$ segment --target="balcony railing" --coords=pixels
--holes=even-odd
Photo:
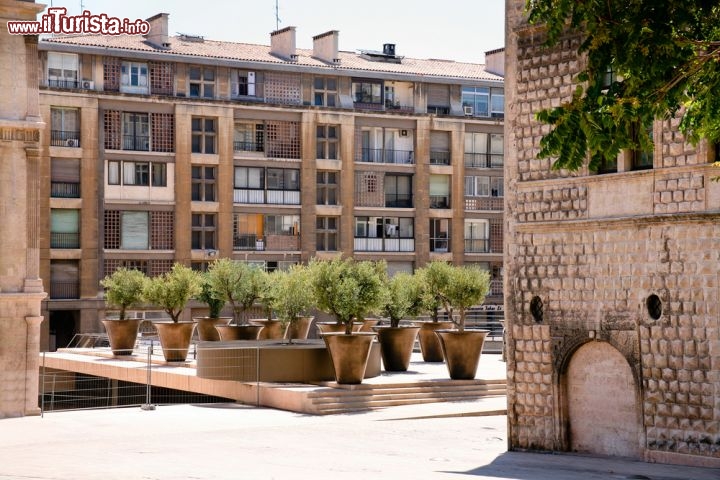
[[[408,238],[404,239],[398,238],[354,238],[354,251],[362,252],[362,251],[407,252],[414,252],[415,250],[414,239]]]
[[[150,151],[149,140],[149,136],[129,135],[123,135],[123,150],[144,151]]]
[[[360,160],[361,162],[376,163],[408,164],[414,164],[414,151],[382,149],[362,148],[362,154]]]
[[[385,207],[390,208],[413,208],[413,194],[385,194]]]
[[[262,240],[258,240],[258,236],[255,234],[245,234],[241,235],[235,235],[233,239],[233,250],[264,250],[264,244]]]
[[[436,151],[430,150],[430,165],[450,165],[450,151]]]
[[[263,143],[252,142],[242,141],[233,141],[234,152],[264,152],[264,147]]]
[[[465,197],[465,210],[487,210],[498,211],[503,210],[504,206],[504,197]]]
[[[80,290],[79,285],[79,281],[55,281],[51,280],[50,285],[50,299],[78,299]]]
[[[234,203],[251,204],[268,204],[291,205],[300,205],[300,191],[294,190],[271,190],[249,189],[234,189]]]
[[[51,197],[58,198],[80,198],[80,182],[57,182],[51,181]]]
[[[54,79],[48,79],[48,87],[60,88],[71,89],[76,89],[80,88],[80,82],[76,80]]]
[[[503,281],[500,279],[490,280],[490,295],[497,296],[503,296]]]
[[[467,253],[490,253],[490,243],[489,239],[465,239],[464,251]]]
[[[80,131],[73,131],[51,130],[51,146],[72,147],[80,147]]]
[[[472,153],[465,153],[464,155],[466,167],[485,168],[502,168],[504,164],[504,154]]]
[[[451,208],[451,200],[449,195],[430,195],[430,208],[437,209],[447,209]]]
[[[448,238],[444,237],[438,237],[436,238],[430,238],[430,251],[440,253],[446,253],[450,251],[450,242]]]
[[[50,236],[51,238],[51,248],[66,249],[75,249],[80,248],[80,237],[79,233],[67,233],[51,232]]]

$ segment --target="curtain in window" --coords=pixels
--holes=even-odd
[[[79,233],[79,210],[71,209],[51,209],[51,232],[56,233]]]
[[[450,177],[447,175],[430,175],[430,196],[448,196],[450,193]]]
[[[123,212],[121,218],[121,249],[147,250],[149,247],[149,212]]]

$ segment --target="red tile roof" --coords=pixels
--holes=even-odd
[[[140,36],[125,36],[76,35],[78,36],[60,36],[42,39],[43,42],[69,45],[106,48],[118,51],[127,51],[152,53],[161,55],[214,58],[226,60],[245,61],[279,65],[283,64],[314,68],[326,68],[330,70],[348,70],[426,76],[473,79],[478,80],[503,81],[502,77],[486,72],[483,64],[464,63],[447,60],[403,58],[401,63],[395,63],[372,61],[358,53],[341,51],[337,54],[341,62],[337,65],[329,64],[312,57],[312,49],[297,49],[298,60],[291,62],[270,54],[270,46],[210,40],[196,41],[185,40],[180,36],[170,37],[171,49],[157,49]]]

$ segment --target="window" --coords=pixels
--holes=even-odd
[[[450,189],[450,175],[438,175],[432,174],[429,176],[430,204],[430,208],[441,209],[446,209],[451,208]]]
[[[80,222],[80,214],[79,210],[73,209],[51,209],[50,227],[51,243],[51,248],[75,249],[80,248],[79,228]]]
[[[202,98],[214,98],[215,82],[215,69],[212,67],[205,67],[191,66],[188,73],[189,79],[189,97]]]
[[[48,86],[52,87],[67,88],[79,88],[78,80],[79,58],[77,54],[72,54],[53,52],[48,52]]]
[[[504,90],[497,88],[491,88],[490,107],[490,113],[491,117],[500,118],[504,118]]]
[[[263,215],[259,214],[235,214],[233,228],[233,250],[264,250],[263,235]]]
[[[211,250],[216,248],[216,218],[215,214],[201,214],[193,213],[191,220],[191,249]]]
[[[122,122],[123,134],[123,150],[146,151],[150,151],[150,139],[149,116],[145,113],[126,113],[122,114],[123,124]]]
[[[339,126],[335,125],[317,125],[317,159],[338,159],[339,143]]]
[[[317,205],[338,205],[338,176],[339,172],[329,171],[318,171],[316,175],[317,193]]]
[[[386,174],[384,179],[385,197],[385,207],[396,208],[412,208],[413,204],[412,199],[412,176],[408,175],[398,175]]]
[[[495,197],[503,197],[504,195],[503,177],[475,176],[465,176],[465,196],[474,197],[486,197],[490,196]]]
[[[234,127],[234,152],[240,152],[244,151],[251,152],[264,152],[264,125],[261,123],[236,123]]]
[[[255,92],[259,89],[257,74],[253,71],[244,71],[233,71],[231,75],[232,92],[232,96],[237,97],[249,96],[250,97],[255,97],[257,93]]]
[[[192,182],[191,187],[191,201],[200,201],[215,202],[216,200],[215,192],[216,184],[216,167],[200,166],[191,166],[191,178]]]
[[[139,93],[148,94],[148,68],[146,63],[123,61],[121,68],[121,81],[120,92]]]
[[[450,245],[449,241],[450,237],[450,219],[430,219],[430,251],[433,252],[445,253],[450,251]]]
[[[353,81],[352,86],[352,91],[354,102],[359,103],[376,104],[383,105],[383,85],[381,81],[376,81],[364,80],[362,81]]]
[[[146,186],[167,187],[167,165],[164,163],[158,163],[126,161],[108,161],[107,181],[109,185]]]
[[[51,158],[51,197],[60,198],[80,198],[80,159]]]
[[[634,142],[639,145],[638,148],[631,151],[631,170],[653,169],[653,159],[654,153],[652,148],[653,134],[653,125],[651,123],[643,128],[639,124],[633,126],[632,135]],[[649,143],[650,148],[644,149],[640,141],[641,141],[640,136],[644,134],[645,136],[644,140]]]
[[[498,117],[500,118],[504,116],[504,90],[501,88],[477,87],[462,87],[462,95],[461,100],[464,114],[470,116],[491,117]]]
[[[261,167],[235,167],[234,188],[247,189],[265,189],[265,178],[264,180],[265,169]]]
[[[355,242],[354,247],[355,251],[414,251],[414,218],[370,216],[360,216],[355,218]]]
[[[319,106],[335,107],[337,98],[337,79],[332,77],[314,77],[314,105]]]
[[[149,249],[149,212],[125,211],[121,213],[121,219],[120,248],[130,250],[145,250]]]
[[[267,190],[286,190],[299,191],[300,189],[300,170],[296,169],[267,168]]]
[[[489,221],[485,219],[477,219],[473,220],[465,220],[464,230],[465,252],[470,253],[487,253],[490,251],[489,246]]]
[[[67,108],[53,107],[51,110],[51,146],[76,147],[80,147],[80,120],[79,109],[73,108]]]
[[[504,186],[503,177],[490,177],[490,191],[492,197],[504,197]]]
[[[265,230],[264,232],[265,236],[274,235],[299,236],[300,232],[300,219],[299,215],[265,215]]]
[[[316,219],[316,251],[338,251],[338,233],[339,217],[324,217],[318,216]]]
[[[193,117],[191,122],[192,126],[192,152],[195,153],[216,154],[215,144],[216,140],[216,120],[212,118],[197,117]]]
[[[79,262],[76,260],[50,260],[50,299],[76,299],[80,298],[80,281]]]
[[[488,168],[502,168],[504,163],[504,136],[500,134],[476,133],[465,133],[465,164],[467,167]]]

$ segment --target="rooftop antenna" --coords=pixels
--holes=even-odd
[[[275,8],[276,26],[276,31],[279,30],[279,24],[281,20],[280,21],[279,15],[279,11],[278,0],[275,0]]]

